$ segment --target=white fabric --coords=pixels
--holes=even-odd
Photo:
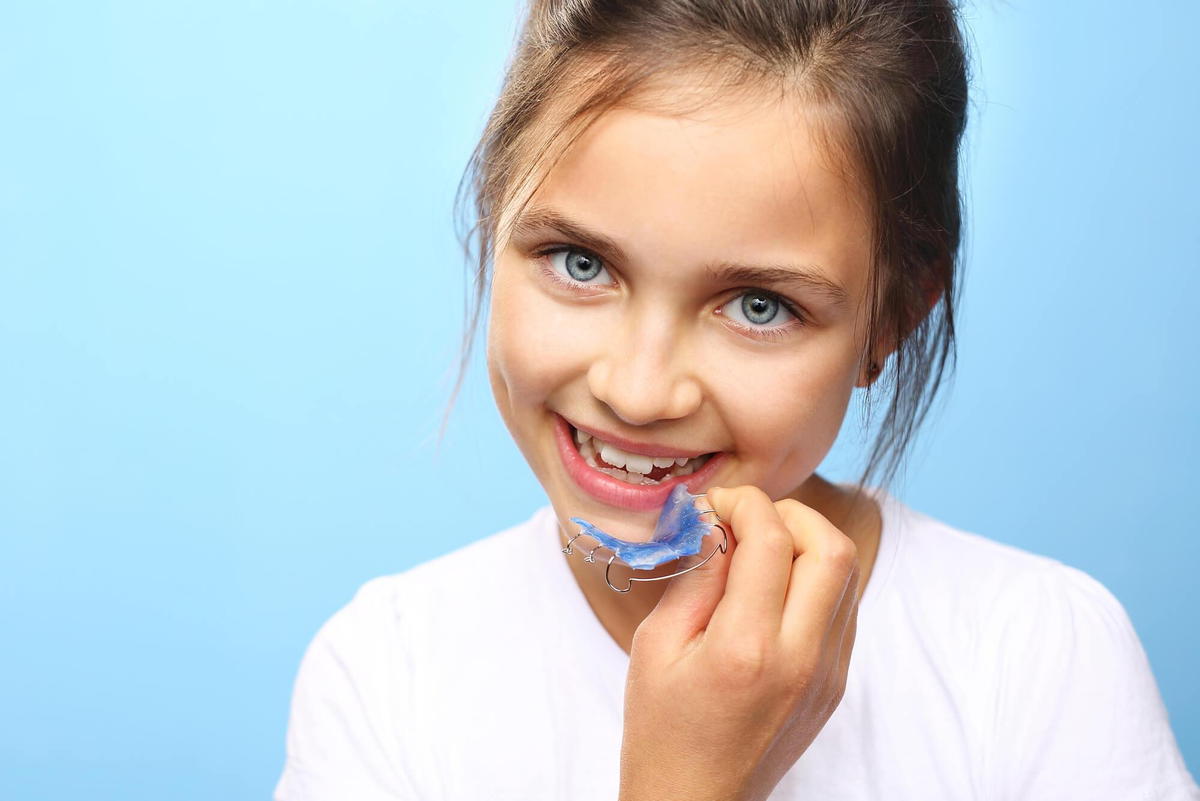
[[[1144,651],[1122,606],[1100,583],[1075,568],[941,524],[877,490],[884,522],[877,560],[861,600],[857,637],[844,698],[822,732],[776,788],[771,800],[1014,801],[1197,801],[1200,791],[1184,765]],[[398,575],[373,579],[319,631],[304,657],[295,686],[284,771],[275,790],[278,801],[343,801],[473,799],[492,801],[616,801],[623,687],[628,659],[593,614],[558,548],[553,512],[547,505],[524,523]]]

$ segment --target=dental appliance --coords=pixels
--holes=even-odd
[[[570,538],[562,551],[566,555],[574,552],[573,544],[580,536],[587,536],[598,542],[584,557],[584,562],[596,562],[595,552],[603,548],[612,552],[607,561],[605,580],[610,589],[620,593],[629,592],[634,581],[657,581],[673,578],[695,569],[708,562],[719,551],[724,554],[728,548],[728,535],[719,516],[711,509],[698,509],[694,501],[707,493],[691,494],[681,482],[675,486],[663,506],[650,540],[645,542],[630,542],[611,535],[582,519],[574,516],[570,521],[580,526],[580,531]],[[612,583],[610,576],[613,563],[617,560],[635,570],[650,570],[668,562],[700,553],[703,539],[715,528],[720,530],[723,536],[722,541],[700,562],[667,575],[641,578],[631,576],[625,588],[619,588]],[[712,515],[718,521],[714,523],[705,522],[701,517],[707,514]]]

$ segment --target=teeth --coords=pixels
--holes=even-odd
[[[600,449],[600,458],[617,468],[624,468],[639,475],[646,475],[649,471],[654,469],[654,459],[639,453],[630,453],[606,442],[601,442]],[[670,459],[670,463],[674,465],[674,459]]]
[[[599,453],[602,459],[611,465],[644,475],[656,467],[670,467],[674,465],[682,466],[688,462],[687,458],[676,459],[669,457],[662,457],[654,458],[647,456],[626,452],[608,443],[601,442]]]
[[[594,438],[583,432],[576,430],[575,437],[580,453],[591,467],[623,481],[638,485],[654,485],[661,482],[646,476],[655,468],[671,468],[664,478],[691,475],[706,461],[703,457],[691,458],[651,457],[627,452],[610,444]],[[596,460],[597,454],[606,464],[614,467],[600,466]]]
[[[602,443],[599,453],[602,459],[615,467],[622,468],[626,466],[627,462],[628,454],[612,445],[606,443]]]
[[[631,473],[644,474],[648,473],[654,468],[653,460],[649,457],[629,453],[626,457],[626,467]]]

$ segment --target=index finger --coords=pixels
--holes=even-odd
[[[764,491],[754,485],[732,488],[710,488],[706,499],[730,530],[737,547],[732,549],[724,594],[713,613],[707,629],[712,633],[722,632],[753,637],[774,636],[779,630],[796,547],[794,537],[779,515],[774,503]]]
[[[801,547],[793,565],[781,623],[791,639],[797,642],[822,643],[838,618],[838,609],[845,604],[847,591],[856,591],[857,548],[852,540],[818,511],[798,501],[786,499],[776,504],[781,517],[791,531],[800,532]]]

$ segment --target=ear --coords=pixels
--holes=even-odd
[[[865,388],[873,384],[882,372],[883,365],[888,355],[892,352],[892,348],[884,349],[880,348],[874,350],[860,362],[858,376],[854,386],[858,388]]]
[[[926,291],[926,303],[925,312],[921,319],[928,315],[941,298],[943,294],[943,290],[941,286],[931,286]]]
[[[858,377],[854,387],[863,388],[870,386],[880,375],[887,359],[898,346],[899,342],[892,342],[877,347],[860,363]],[[926,304],[923,312],[910,321],[905,330],[905,337],[925,319],[943,295],[940,287],[932,286],[926,293]]]

